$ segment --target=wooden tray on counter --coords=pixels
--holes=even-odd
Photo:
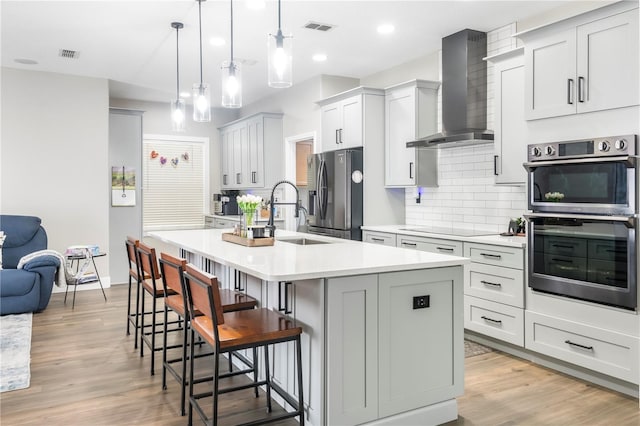
[[[225,241],[249,247],[269,246],[273,246],[275,239],[272,237],[268,237],[249,239],[236,235],[232,233],[222,233],[222,240]]]

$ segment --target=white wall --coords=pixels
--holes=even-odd
[[[390,68],[382,72],[363,77],[360,81],[361,85],[369,87],[384,88],[415,79],[432,80],[438,81],[440,77],[439,71],[440,65],[439,51],[436,51],[414,60]]]
[[[215,193],[220,193],[220,143],[218,127],[239,117],[239,109],[213,108],[212,113],[212,121],[208,123],[197,123],[192,120],[191,105],[187,105],[187,115],[186,130],[182,132],[175,132],[171,128],[169,100],[165,103],[112,98],[109,104],[113,107],[140,110],[144,111],[143,118],[143,134],[168,135],[176,135],[194,137],[208,137],[210,141],[210,192]]]
[[[106,80],[49,73],[2,68],[2,120],[0,155],[1,174],[0,211],[4,214],[32,215],[40,217],[48,235],[48,248],[61,252],[72,244],[96,244],[109,252],[108,212],[109,204],[110,172],[108,162],[108,85]],[[108,285],[108,261],[104,258],[98,258],[95,262]]]

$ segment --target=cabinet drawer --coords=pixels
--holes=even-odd
[[[525,312],[526,348],[605,374],[633,383],[638,385],[638,338],[631,336],[558,318],[532,312]]]
[[[518,248],[489,245],[474,243],[464,243],[464,256],[471,258],[473,262],[488,264],[520,269],[524,269],[523,250]]]
[[[492,301],[507,304],[519,308],[524,308],[524,271],[517,269],[497,267],[495,266],[477,263],[471,263],[468,269],[468,278],[465,282],[465,294],[478,297]]]
[[[420,250],[434,253],[454,255],[457,256],[463,256],[463,243],[458,241],[438,239],[403,236],[397,236],[397,246],[400,247]]]
[[[204,221],[204,227],[207,228],[215,228],[215,219],[211,217],[207,216],[205,216]]]
[[[363,234],[363,241],[371,243],[384,245],[396,247],[396,234],[386,233],[382,232],[378,232],[364,231]]]
[[[216,218],[214,222],[215,224],[215,228],[220,229],[234,228],[235,224],[239,223],[239,219],[238,221],[231,220],[229,219],[218,219]]]
[[[518,346],[524,346],[524,313],[523,309],[518,308],[470,296],[465,296],[464,301],[464,316],[465,328]]]

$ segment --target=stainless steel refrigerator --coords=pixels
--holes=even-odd
[[[308,157],[307,163],[309,199],[309,224],[307,232],[347,239],[362,240],[362,232],[360,228],[363,223],[363,153],[362,148],[355,148],[312,155]]]

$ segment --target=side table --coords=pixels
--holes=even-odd
[[[72,309],[75,307],[75,302],[76,292],[78,285],[93,283],[97,281],[99,283],[105,302],[107,299],[95,261],[95,257],[103,257],[107,255],[105,252],[100,252],[96,254],[91,254],[88,250],[85,254],[81,254],[66,255],[66,259],[69,261],[71,269],[76,261],[76,282],[73,284],[67,284],[64,302],[66,305],[67,293],[70,285],[74,286]],[[95,278],[84,281],[82,280],[82,276],[78,276],[78,272],[82,269],[83,272],[89,265],[92,265],[95,273]],[[82,262],[82,268],[80,267]]]

